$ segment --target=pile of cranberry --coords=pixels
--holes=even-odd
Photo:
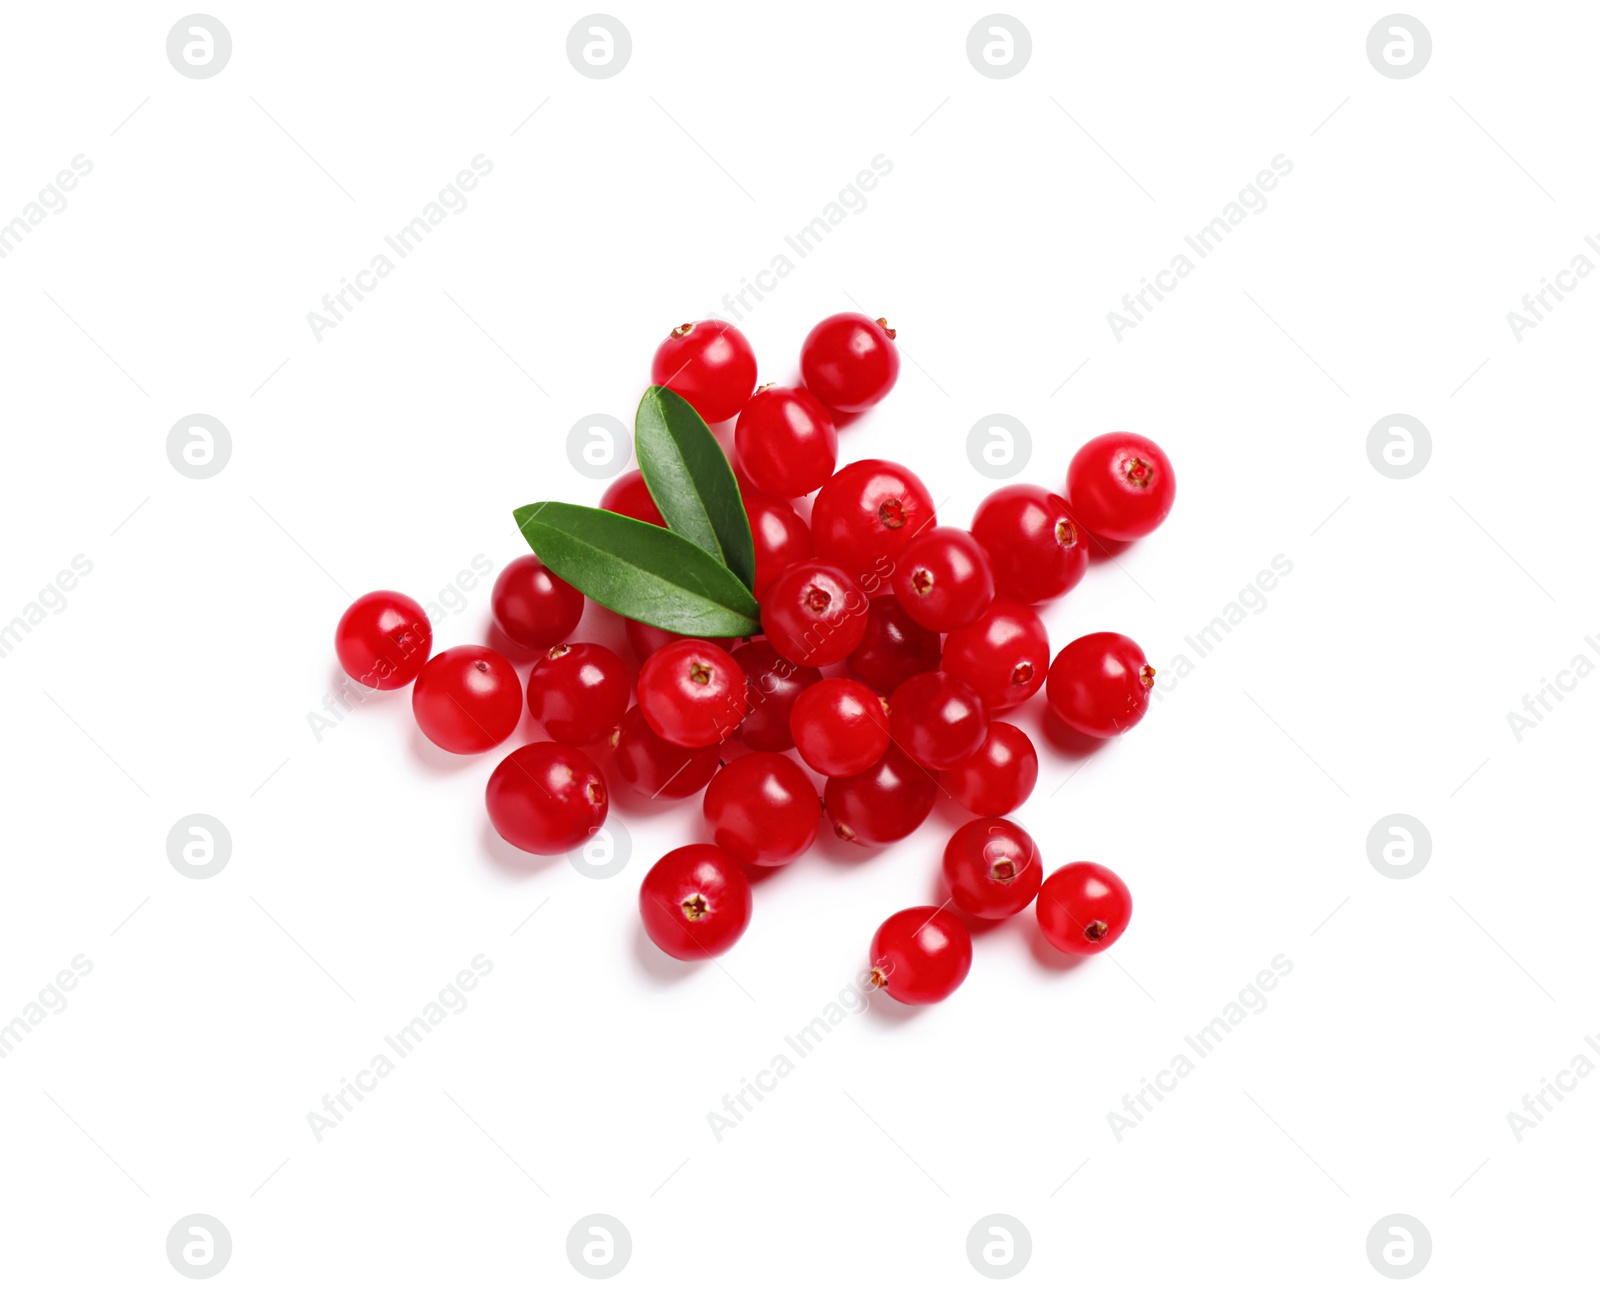
[[[837,423],[878,403],[896,384],[900,356],[887,323],[851,313],[826,318],[807,335],[800,355],[801,387],[756,386],[757,362],[746,338],[729,324],[709,320],[676,328],[655,354],[651,380],[683,396],[709,425],[735,418],[735,471],[753,535],[762,636],[739,643],[691,639],[629,619],[625,638],[642,663],[636,673],[606,645],[570,641],[587,600],[530,554],[507,564],[492,589],[492,617],[511,643],[541,652],[525,684],[527,708],[549,737],[506,755],[487,781],[487,813],[500,836],[523,851],[547,855],[579,850],[608,816],[608,776],[655,800],[702,792],[707,841],[670,850],[647,872],[640,891],[640,916],[652,941],[675,959],[715,958],[733,945],[751,920],[752,888],[745,870],[785,866],[812,846],[824,814],[837,838],[869,848],[905,838],[921,825],[942,793],[976,816],[952,834],[942,857],[948,904],[909,908],[885,920],[871,943],[871,982],[904,1003],[940,1001],[967,977],[973,949],[964,915],[981,923],[1016,915],[1032,901],[1045,938],[1068,954],[1099,953],[1118,939],[1131,917],[1131,894],[1117,874],[1094,862],[1071,862],[1046,878],[1035,839],[1008,817],[1030,797],[1039,771],[1034,745],[1023,729],[997,718],[1045,687],[1049,709],[1070,728],[1097,740],[1122,734],[1144,716],[1155,674],[1132,639],[1104,631],[1074,639],[1050,661],[1046,629],[1034,607],[1067,593],[1083,578],[1092,548],[1131,541],[1154,531],[1173,505],[1176,478],[1162,449],[1144,437],[1119,431],[1091,439],[1071,459],[1064,496],[1035,485],[1007,485],[982,500],[968,530],[938,525],[929,491],[909,468],[881,459],[838,465]],[[358,598],[339,621],[335,647],[344,669],[365,685],[392,690],[414,681],[413,712],[424,735],[449,752],[482,753],[508,740],[520,721],[524,688],[507,657],[480,645],[431,653],[432,627],[414,599],[383,590]],[[639,471],[628,471],[607,488],[600,507],[655,525],[665,524]],[[808,524],[790,503],[812,495]]]

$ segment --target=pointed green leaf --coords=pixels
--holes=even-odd
[[[641,472],[652,497],[671,530],[692,541],[737,575],[747,588],[753,587],[755,569],[754,548],[748,519],[729,460],[699,414],[687,401],[667,387],[653,386],[647,390],[636,413],[636,452]]]
[[[560,577],[597,602],[622,615],[665,630],[700,637],[741,637],[759,633],[759,607],[750,592],[730,570],[682,535],[608,511],[557,502],[541,502],[516,509],[513,515],[521,532],[542,562]]]

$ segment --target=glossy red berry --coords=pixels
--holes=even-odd
[[[929,672],[914,676],[896,689],[889,699],[891,732],[896,745],[926,769],[946,770],[975,754],[981,747],[989,725],[985,706],[975,689],[959,677],[943,672]]]
[[[595,643],[560,644],[548,650],[533,666],[527,685],[528,710],[553,740],[576,746],[588,745],[608,735],[618,725],[628,708],[630,685],[628,670],[621,658],[610,649]]]
[[[977,752],[943,772],[941,780],[946,791],[969,812],[985,816],[1005,816],[1026,802],[1036,785],[1039,768],[1037,753],[1031,740],[1023,730],[1011,724],[997,720],[990,723],[987,736]]]
[[[756,385],[757,365],[753,350],[744,335],[732,325],[715,319],[683,324],[674,329],[656,351],[652,364],[652,383],[672,389],[692,405],[707,423],[716,423],[735,417],[744,406]]]
[[[1025,909],[1038,892],[1043,879],[1041,856],[1033,839],[1022,827],[1001,817],[983,817],[963,825],[950,838],[943,855],[943,874],[955,905],[968,915],[982,919],[1001,919]]]
[[[738,461],[752,483],[763,493],[786,499],[807,495],[819,488],[834,472],[838,455],[837,436],[832,416],[819,400],[803,387],[767,386],[757,389],[739,415],[735,436]]]
[[[514,732],[522,712],[522,685],[513,666],[500,654],[481,646],[461,646],[448,649],[432,658],[419,675],[412,693],[413,712],[420,729],[435,745],[458,754],[480,753],[500,744]]]
[[[432,644],[432,627],[422,607],[412,598],[394,591],[379,590],[357,598],[341,616],[335,631],[335,652],[345,672],[364,686],[384,690],[399,689],[416,678],[428,660]]]
[[[848,659],[848,667],[852,674],[882,695],[888,695],[911,675],[939,669],[941,657],[941,642],[939,634],[916,624],[892,595],[873,598],[869,604],[866,628],[861,643]]]
[[[752,906],[751,885],[733,858],[714,845],[694,844],[671,850],[648,871],[641,886],[639,903],[642,922],[650,939],[666,954],[681,960],[711,959],[731,949],[749,924]]]
[[[636,657],[641,664],[659,649],[671,643],[683,641],[694,637],[665,630],[623,617],[626,641]],[[731,650],[735,640],[727,637],[707,640],[726,651]]]
[[[599,508],[658,526],[665,526],[665,521],[651,495],[641,472],[636,468],[623,473],[610,483],[601,497]]]
[[[741,495],[751,529],[755,556],[755,574],[753,592],[759,603],[778,575],[795,563],[814,556],[810,529],[787,502],[759,492],[752,486],[741,485]]]
[[[1067,496],[1073,515],[1097,537],[1115,541],[1131,541],[1155,531],[1171,510],[1176,495],[1176,478],[1167,456],[1152,440],[1130,432],[1113,432],[1094,438],[1079,449],[1070,462],[1067,475]]]
[[[742,863],[772,868],[792,861],[814,842],[820,818],[820,802],[815,787],[795,762],[786,755],[756,751],[727,763],[712,779],[704,794],[703,811],[714,842]]]
[[[600,829],[610,805],[605,780],[592,760],[578,749],[551,741],[522,746],[505,757],[492,773],[486,789],[487,810],[495,830],[513,846],[534,854],[559,854],[575,849]]]
[[[728,652],[702,639],[681,639],[659,649],[645,661],[638,678],[638,705],[648,724],[661,737],[677,746],[704,747],[722,742],[742,721],[748,711],[747,684],[743,673]]]
[[[935,527],[924,531],[908,544],[897,561],[893,577],[894,595],[916,623],[934,631],[947,632],[971,623],[986,610],[994,597],[994,584],[986,553],[969,532],[950,527]]]
[[[823,803],[838,838],[864,845],[885,845],[910,835],[929,815],[939,791],[934,777],[897,746],[891,745],[877,764],[862,773],[848,777],[830,777],[824,785]]]
[[[812,685],[799,696],[790,715],[791,732],[801,757],[811,768],[827,777],[845,777],[865,772],[881,758],[889,746],[890,734],[886,705],[877,693],[862,683],[842,678],[831,678]]]
[[[995,602],[975,621],[950,633],[945,640],[941,669],[965,680],[976,689],[991,714],[1012,708],[1027,700],[1043,686],[1050,666],[1049,643],[1044,623],[1029,605],[1004,600]]]
[[[868,599],[852,583],[843,569],[818,559],[806,559],[789,567],[773,581],[761,602],[762,626],[769,642],[783,657],[800,665],[821,667],[842,661],[857,648],[865,631]]]
[[[530,554],[513,560],[504,567],[497,578],[491,596],[491,609],[496,624],[511,642],[529,649],[545,649],[568,640],[581,618],[586,604],[583,594],[550,571],[536,556]]]
[[[1066,645],[1058,654],[1048,673],[1047,698],[1051,712],[1071,727],[1092,737],[1107,738],[1119,735],[1138,723],[1146,712],[1156,674],[1138,644],[1126,636],[1108,631],[1085,635]]]
[[[869,595],[878,593],[894,572],[895,559],[920,532],[937,524],[933,501],[923,482],[905,466],[886,460],[868,459],[850,463],[834,474],[815,496],[811,518],[812,538],[818,557],[843,567]]]
[[[615,774],[627,785],[650,799],[679,799],[692,795],[705,787],[720,766],[721,745],[685,749],[665,741],[652,730],[638,708],[634,707],[625,714],[610,740]]]
[[[732,656],[746,676],[749,712],[735,735],[746,746],[759,751],[786,751],[795,745],[790,729],[790,719],[793,706],[800,695],[822,679],[821,672],[813,667],[798,666],[780,656],[770,643],[763,639],[743,644],[733,650]]]
[[[1131,920],[1132,900],[1128,887],[1113,871],[1093,862],[1074,862],[1058,870],[1045,879],[1037,895],[1036,916],[1045,937],[1056,948],[1067,953],[1084,955],[1102,952],[1118,939]]]
[[[845,312],[828,317],[814,326],[801,345],[801,369],[805,387],[830,408],[845,413],[859,413],[882,400],[895,385],[901,365],[894,332],[883,319],[875,320],[856,312]]]
[[[1081,581],[1088,567],[1089,540],[1071,516],[1065,499],[1037,485],[1013,484],[993,492],[978,506],[970,529],[989,557],[997,596],[1026,603],[1041,603],[1066,593]]]
[[[897,1001],[915,1005],[933,1003],[948,997],[965,980],[972,963],[972,937],[959,917],[945,909],[923,906],[903,910],[890,917],[878,928],[871,945],[871,983]]]

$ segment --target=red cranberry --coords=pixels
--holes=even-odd
[[[1047,699],[1053,713],[1072,728],[1095,738],[1111,738],[1136,725],[1146,712],[1156,673],[1135,641],[1118,633],[1101,632],[1085,635],[1064,646],[1048,672]]]
[[[749,709],[745,676],[728,652],[704,640],[682,639],[660,648],[645,661],[638,679],[638,704],[647,722],[658,736],[678,746],[703,747],[722,742],[740,723]]]
[[[891,745],[878,763],[862,773],[853,776],[828,778],[824,788],[824,805],[838,838],[864,845],[883,845],[902,839],[917,829],[930,813],[939,790],[933,777],[897,746]]]
[[[594,834],[605,821],[609,802],[605,782],[597,766],[579,750],[553,741],[525,745],[506,756],[491,774],[486,791],[487,812],[497,832],[513,846],[534,854],[560,854],[574,849]]]
[[[1047,940],[1062,952],[1084,955],[1102,952],[1118,939],[1131,920],[1132,900],[1128,887],[1113,871],[1093,862],[1073,862],[1051,874],[1039,889],[1036,917]]]
[[[1031,904],[1043,881],[1042,862],[1036,845],[1030,834],[1016,824],[1000,817],[985,817],[965,824],[951,836],[943,855],[943,873],[954,903],[966,914],[979,919],[998,919],[1013,915]]]
[[[335,630],[335,650],[341,665],[347,674],[365,686],[382,690],[399,689],[417,677],[428,660],[432,644],[432,628],[422,607],[407,595],[391,591],[377,591],[358,597],[342,615]]]
[[[1050,662],[1048,638],[1043,621],[1027,604],[999,600],[974,622],[950,633],[945,641],[941,669],[965,680],[977,690],[991,714],[1012,708],[1027,700],[1044,685]]]
[[[579,591],[555,575],[536,556],[529,554],[509,562],[496,579],[491,596],[491,608],[495,622],[511,642],[529,649],[545,649],[565,641],[572,634],[583,614],[585,599]]]
[[[1066,499],[1041,487],[1027,484],[1005,486],[988,496],[975,511],[971,530],[988,555],[998,597],[1035,604],[1063,595],[1080,582],[1088,567],[1089,547],[1087,537],[1070,515]]]
[[[882,400],[894,386],[900,367],[894,332],[883,318],[874,320],[860,313],[846,312],[828,317],[813,327],[801,346],[801,370],[806,387],[832,409],[850,413],[861,412]]]
[[[783,657],[800,665],[821,667],[842,661],[859,645],[866,626],[867,600],[853,585],[843,569],[815,559],[806,559],[791,566],[775,579],[762,602],[762,625],[769,642]]]
[[[1067,495],[1073,513],[1095,536],[1114,541],[1131,541],[1155,531],[1171,510],[1176,495],[1176,478],[1167,456],[1152,440],[1130,432],[1113,432],[1094,438],[1079,449],[1068,466]]]
[[[665,522],[646,485],[642,473],[637,468],[621,473],[606,489],[601,498],[599,508],[641,521],[664,527]]]
[[[932,497],[918,477],[902,465],[885,460],[858,460],[840,469],[819,491],[813,505],[811,520],[813,541],[818,557],[845,568],[870,595],[879,591],[894,571],[895,559],[921,530],[937,525]]]
[[[845,777],[864,772],[881,758],[891,742],[885,702],[866,685],[845,678],[821,680],[805,690],[794,704],[789,723],[801,758],[815,771],[829,777]]]
[[[757,363],[749,342],[739,330],[729,323],[714,319],[679,325],[661,344],[652,360],[652,384],[670,388],[689,402],[708,424],[731,419],[741,411],[756,385]]]
[[[627,667],[618,655],[602,645],[592,643],[558,644],[543,655],[533,666],[527,685],[528,710],[553,740],[576,746],[584,746],[602,739],[618,725],[628,708],[630,682]]]
[[[1022,729],[997,719],[991,722],[984,743],[975,754],[954,765],[942,774],[941,783],[954,799],[971,813],[987,816],[1002,816],[1012,812],[1026,802],[1036,785],[1039,765],[1033,743]]]
[[[979,694],[968,683],[946,672],[930,672],[914,676],[894,691],[889,700],[891,732],[896,744],[926,769],[945,770],[974,755],[981,747],[988,728],[988,716]]]
[[[805,851],[814,842],[820,818],[820,803],[814,786],[795,762],[783,754],[756,752],[731,761],[714,776],[706,790],[703,811],[715,843],[742,863],[772,868],[789,862]]]
[[[837,459],[837,435],[832,417],[817,398],[802,387],[780,387],[768,385],[757,390],[740,414],[736,430],[736,449],[740,464],[759,491],[784,499],[804,496],[819,488],[833,473]]]
[[[869,605],[866,628],[861,643],[848,659],[848,668],[855,676],[881,694],[888,695],[911,675],[939,669],[941,657],[940,635],[915,623],[893,596],[873,598]]]
[[[768,641],[762,639],[743,644],[733,650],[732,656],[746,676],[750,710],[735,736],[747,746],[758,751],[786,751],[795,745],[790,726],[791,711],[798,697],[807,689],[822,679],[821,672],[813,667],[798,666],[780,656]]]
[[[682,961],[717,957],[733,946],[749,924],[752,905],[751,885],[734,860],[715,845],[695,844],[674,849],[660,859],[645,876],[640,891],[640,914],[647,935],[662,951]]]
[[[871,944],[871,983],[899,1002],[916,1005],[937,1002],[949,996],[966,978],[972,962],[972,941],[966,927],[955,914],[929,906],[905,909],[888,918],[878,929]]]
[[[651,729],[638,707],[627,711],[611,738],[614,769],[624,783],[651,799],[680,799],[700,791],[710,780],[720,766],[721,745],[685,749],[665,741]]]

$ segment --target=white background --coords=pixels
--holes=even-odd
[[[1374,5],[1022,6],[1033,59],[1014,79],[980,77],[964,51],[981,6],[629,4],[632,62],[613,80],[580,77],[564,53],[579,7],[228,5],[233,59],[213,80],[184,79],[164,56],[176,9],[139,4],[10,7],[0,57],[4,221],[82,153],[94,170],[0,265],[5,453],[0,622],[20,613],[77,553],[94,571],[0,663],[6,806],[0,1020],[18,1012],[79,953],[94,970],[0,1065],[0,1274],[13,1291],[178,1290],[164,1238],[182,1215],[215,1215],[234,1239],[218,1289],[590,1289],[565,1257],[568,1228],[595,1211],[623,1220],[634,1247],[617,1289],[988,1289],[965,1255],[968,1229],[996,1211],[1022,1221],[1034,1246],[1016,1289],[1382,1289],[1365,1237],[1382,1215],[1414,1215],[1434,1241],[1419,1289],[1547,1286],[1587,1271],[1600,1078],[1588,1078],[1519,1143],[1505,1118],[1595,1032],[1592,681],[1518,742],[1505,718],[1600,632],[1592,590],[1596,285],[1586,282],[1518,343],[1504,317],[1600,230],[1594,156],[1596,11],[1580,5],[1430,7],[1433,59],[1413,80],[1380,77],[1364,53]],[[906,459],[958,525],[991,487],[966,460],[968,428],[998,410],[1032,429],[1027,479],[1058,487],[1077,444],[1119,426],[1156,437],[1181,479],[1171,520],[1048,611],[1052,643],[1111,627],[1135,636],[1161,671],[1280,553],[1294,572],[1130,734],[1088,762],[1048,747],[1026,823],[1052,865],[1095,858],[1130,881],[1137,915],[1112,957],[1067,970],[1037,949],[1031,913],[979,938],[970,979],[942,1006],[852,1016],[719,1143],[705,1118],[856,976],[882,918],[933,897],[948,814],[875,856],[826,845],[759,887],[753,925],[719,967],[671,965],[640,940],[635,890],[651,860],[700,831],[697,803],[629,817],[633,862],[609,882],[505,848],[486,826],[481,790],[497,757],[447,758],[418,741],[405,693],[370,701],[316,741],[306,719],[339,680],[330,639],[350,595],[391,586],[432,602],[481,554],[497,568],[523,550],[510,510],[539,498],[598,499],[565,457],[568,427],[595,410],[630,420],[658,339],[740,287],[880,153],[893,173],[743,321],[767,380],[790,381],[809,325],[854,303],[891,319],[908,359],[893,397],[843,436],[844,456]],[[319,1144],[305,1117],[479,953],[495,967],[448,1022]],[[469,202],[320,342],[305,317],[480,153],[494,165]],[[1105,316],[1281,153],[1293,173],[1145,322],[1115,341]],[[1120,1143],[1106,1118],[1279,953],[1295,968],[1247,1022]],[[207,882],[179,876],[164,851],[169,827],[197,811],[228,825],[232,861]],[[234,441],[224,472],[190,481],[166,461],[167,430],[194,411],[220,418]],[[1368,829],[1398,811],[1429,826],[1432,861],[1410,881],[1381,876],[1366,857]],[[1434,441],[1425,471],[1391,481],[1367,461],[1368,429],[1394,411],[1420,418]],[[484,638],[488,587],[435,624],[438,647]]]

